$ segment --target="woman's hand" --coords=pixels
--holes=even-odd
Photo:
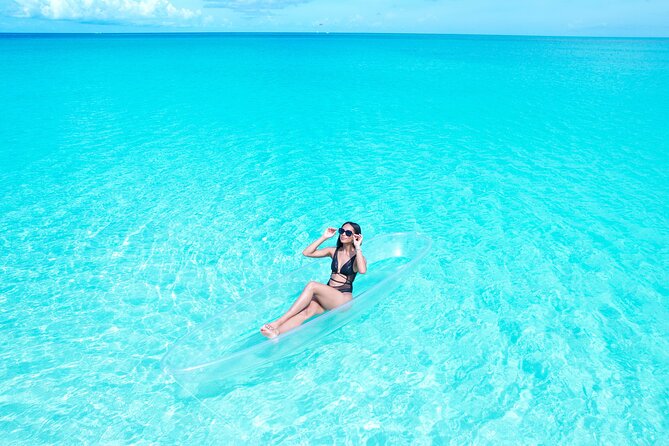
[[[337,231],[336,228],[330,227],[328,227],[325,231],[323,235],[323,237],[328,238],[330,238],[334,236]]]
[[[361,234],[354,234],[353,237],[354,238],[353,241],[354,247],[357,249],[355,250],[360,249],[363,238],[363,235]]]

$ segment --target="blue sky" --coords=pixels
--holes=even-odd
[[[415,32],[419,33],[625,36],[669,36],[669,0],[509,0],[505,1],[483,0],[189,0],[0,0],[0,32],[223,32],[227,31],[244,32]]]

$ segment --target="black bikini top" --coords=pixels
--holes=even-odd
[[[338,248],[336,248],[332,258],[331,269],[333,273],[339,273],[347,276],[351,276],[355,277],[356,273],[353,269],[353,263],[357,254],[355,254],[342,266],[341,271],[338,271],[338,261],[337,256]]]

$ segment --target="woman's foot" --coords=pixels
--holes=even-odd
[[[278,336],[280,333],[278,329],[275,325],[271,324],[266,324],[262,326],[260,330],[263,335],[269,338],[273,338]]]

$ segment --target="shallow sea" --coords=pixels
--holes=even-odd
[[[666,440],[669,419],[669,40],[392,35],[158,35],[20,36],[0,34],[0,443],[14,444],[89,443],[236,444],[657,444]],[[275,363],[272,368],[228,387],[193,394],[160,369],[160,359],[179,337],[268,281],[274,281],[308,261],[300,252],[326,228],[350,219],[359,223],[367,239],[393,231],[419,231],[434,239],[432,251],[400,287],[388,293],[375,307],[303,352]],[[270,318],[258,313],[258,326]]]

